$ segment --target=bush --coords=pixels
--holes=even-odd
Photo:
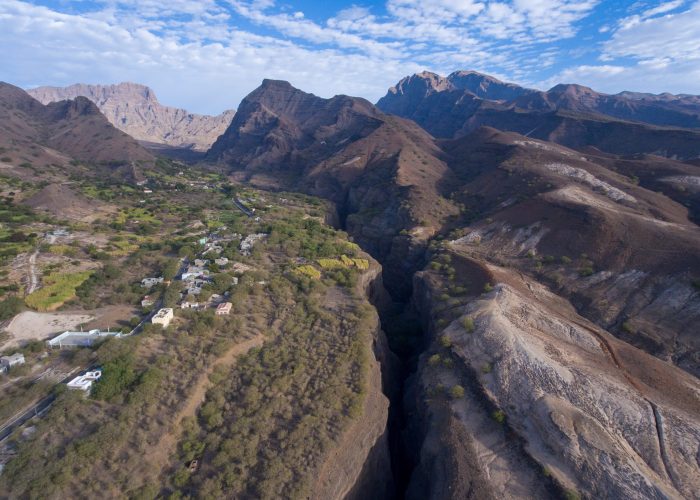
[[[459,399],[463,398],[465,394],[465,390],[461,385],[457,384],[458,385],[455,385],[450,389],[449,394],[452,399]]]
[[[562,256],[560,259],[561,263],[567,265],[571,263],[572,261],[572,259],[570,257],[566,256]]]
[[[475,329],[475,325],[473,320],[474,319],[468,316],[464,316],[462,320],[462,325],[465,330],[469,333],[473,333]]]
[[[584,267],[579,269],[579,276],[582,277],[586,277],[590,276],[595,273],[592,267]]]
[[[492,284],[487,282],[484,286],[484,292],[487,293],[493,290],[493,286]]]
[[[452,346],[452,341],[447,335],[444,335],[440,336],[439,341],[440,345],[445,348],[448,348]]]
[[[506,417],[505,413],[501,410],[495,410],[491,415],[492,419],[501,424],[505,423]]]
[[[93,396],[97,399],[107,400],[108,401],[113,400],[120,395],[136,381],[137,377],[134,368],[134,360],[131,353],[126,353],[104,364],[102,368],[103,371],[100,379],[93,390]]]
[[[9,296],[0,302],[0,321],[4,321],[13,317],[17,314],[23,310],[24,303],[20,297],[14,296]]]
[[[440,364],[441,360],[440,356],[437,354],[433,354],[435,355],[430,356],[428,360],[429,367],[430,366],[436,366]]]

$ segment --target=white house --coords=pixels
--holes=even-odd
[[[205,259],[195,259],[194,261],[194,265],[197,267],[203,268],[205,266],[209,263],[209,261]]]
[[[150,288],[158,284],[163,283],[164,279],[163,277],[154,278],[156,277],[152,278],[144,278],[141,282],[141,286],[145,288]]]
[[[220,316],[223,315],[229,315],[232,307],[232,303],[230,302],[225,302],[218,305],[215,314]]]
[[[25,364],[25,359],[23,354],[19,353],[12,354],[14,355],[0,357],[0,372],[6,372],[12,367]]]
[[[162,308],[154,315],[151,321],[154,324],[160,324],[164,328],[168,327],[170,323],[174,316],[173,308]]]
[[[89,393],[92,387],[93,383],[100,379],[102,374],[102,370],[96,370],[92,371],[89,371],[84,374],[77,377],[68,382],[67,387],[70,389],[74,389],[81,390],[87,393]]]
[[[214,260],[214,263],[219,266],[223,266],[222,267],[227,265],[229,261],[229,259],[225,257],[221,257]]]

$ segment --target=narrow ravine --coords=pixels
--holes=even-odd
[[[409,278],[392,273],[382,272],[381,291],[368,298],[376,309],[380,319],[381,327],[387,338],[390,350],[395,357],[390,366],[383,367],[384,391],[390,402],[387,426],[392,477],[395,488],[393,499],[403,499],[406,495],[416,463],[414,453],[409,449],[406,432],[410,422],[412,412],[407,406],[406,394],[410,378],[416,371],[418,358],[426,346],[426,342],[419,311],[416,311],[412,298],[412,290],[406,290],[406,283],[412,283],[412,277],[418,269],[412,269]],[[347,231],[348,201],[347,196],[345,202],[337,208],[337,212],[327,215],[326,221],[338,229]],[[378,254],[375,250],[361,241],[357,241],[361,248],[372,256],[386,269],[387,258]],[[411,436],[411,447],[416,449],[415,436]],[[400,296],[395,292],[401,290]]]

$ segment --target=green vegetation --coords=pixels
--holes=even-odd
[[[185,197],[157,191],[136,209],[128,205],[143,198],[138,191],[130,193],[116,185],[83,183],[83,191],[120,203],[117,221],[97,221],[87,228],[107,236],[81,245],[59,244],[44,249],[71,258],[75,267],[88,260],[99,261],[100,269],[78,273],[66,271],[67,262],[47,273],[45,287],[26,299],[33,308],[51,309],[65,302],[88,309],[104,304],[137,305],[145,292],[138,284],[143,276],[174,277],[180,265],[177,255],[198,256],[203,248],[197,241],[208,227],[222,230],[222,255],[252,268],[237,275],[239,284],[232,286],[233,274],[211,267],[212,283],[205,285],[202,295],[229,292],[234,307],[229,317],[216,317],[212,311],[178,310],[176,322],[166,331],[147,324],[139,335],[110,340],[94,349],[55,352],[76,366],[100,366],[104,373],[88,399],[72,391],[61,391],[46,418],[38,420],[32,438],[12,437],[17,453],[0,476],[0,489],[18,498],[102,496],[109,481],[109,494],[131,498],[305,497],[321,462],[363,409],[376,315],[353,284],[371,262],[344,234],[304,215],[321,216],[323,204],[290,194],[288,206],[266,209],[267,201],[255,200],[256,213],[265,214],[261,223],[243,216],[212,191]],[[251,256],[242,256],[238,250],[240,239],[230,238],[233,231],[245,234],[265,232],[268,238],[256,244]],[[153,288],[147,293],[173,306],[181,291],[175,282]],[[230,357],[231,348],[253,336],[266,339],[263,345],[238,358]],[[196,402],[179,426],[175,419],[191,400]],[[2,304],[13,311],[18,302],[5,300]],[[188,466],[192,459],[200,463],[195,473]],[[207,394],[200,407],[201,393],[194,394],[196,386]],[[145,224],[158,233],[150,236],[142,228]],[[146,455],[150,467],[141,467]],[[128,311],[121,323],[133,316]],[[335,262],[323,267],[324,259]]]
[[[473,318],[468,316],[464,316],[462,320],[462,325],[465,330],[469,333],[473,333],[475,329],[475,326]]]
[[[505,413],[501,410],[495,410],[491,415],[492,419],[501,424],[505,423],[506,417]]]
[[[442,347],[446,348],[450,348],[452,345],[452,341],[448,335],[445,334],[439,337],[439,342]]]
[[[453,399],[459,399],[463,398],[465,394],[465,390],[462,386],[457,384],[457,385],[452,386],[449,392],[450,398]]]
[[[492,284],[487,282],[484,286],[483,290],[485,294],[486,293],[490,292],[493,290],[493,286]]]
[[[22,311],[24,304],[23,300],[15,295],[7,297],[0,302],[0,321],[4,321],[13,317],[17,314]]]
[[[65,274],[55,273],[44,278],[44,286],[26,297],[25,301],[28,306],[39,311],[47,311],[54,310],[61,306],[76,295],[76,289],[88,279],[93,271],[82,272]]]

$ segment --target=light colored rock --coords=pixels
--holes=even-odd
[[[100,110],[114,126],[130,135],[137,140],[188,148],[199,151],[206,151],[217,138],[225,131],[235,114],[234,110],[228,110],[217,116],[193,114],[183,109],[164,106],[159,103],[153,90],[143,85],[125,82],[114,85],[97,85],[77,84],[62,88],[58,87],[40,87],[26,91],[32,96],[44,104],[83,96],[95,103]]]
[[[479,382],[490,400],[505,412],[509,424],[526,442],[526,450],[563,484],[593,498],[697,498],[700,490],[700,465],[696,459],[700,440],[700,382],[679,369],[620,342],[576,314],[570,305],[535,282],[496,274],[498,278],[506,278],[510,283],[497,285],[492,292],[469,305],[465,312],[475,321],[475,331],[467,334],[456,320],[445,331],[453,343],[453,351],[463,363],[479,374]],[[462,418],[466,427],[471,425],[467,418]],[[464,414],[455,406],[457,415]]]

